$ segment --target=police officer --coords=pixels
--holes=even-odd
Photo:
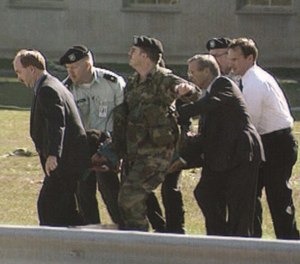
[[[70,47],[60,59],[60,64],[65,66],[68,72],[68,77],[64,82],[73,95],[80,113],[80,115],[86,130],[97,129],[100,134],[100,142],[105,140],[108,132],[112,132],[112,120],[111,113],[114,107],[123,101],[123,89],[125,85],[124,79],[120,76],[110,71],[95,67],[92,52],[86,46],[80,45]],[[98,183],[98,188],[105,203],[110,216],[114,223],[119,224],[120,218],[117,201],[119,190],[119,181],[118,174],[114,171],[103,171],[98,173],[92,172],[83,176],[79,182],[78,197],[80,210],[84,217],[86,224],[95,224],[100,223],[100,219],[96,194],[96,183]]]

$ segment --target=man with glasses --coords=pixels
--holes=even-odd
[[[232,41],[228,38],[226,37],[218,37],[210,39],[207,43],[206,47],[210,55],[212,55],[216,60],[220,68],[221,72],[221,74],[226,76],[232,79],[234,79],[232,74],[231,71],[230,61],[228,58],[228,48]]]
[[[247,237],[253,235],[253,226],[255,203],[256,186],[259,164],[264,159],[261,141],[259,136],[251,122],[242,94],[235,83],[228,78],[220,75],[220,70],[214,56],[200,54],[194,56],[188,60],[188,73],[192,82],[205,91],[206,95],[196,102],[184,105],[177,110],[182,118],[188,118],[201,114],[203,119],[199,143],[203,151],[203,166],[200,180],[194,191],[195,198],[205,217],[206,230],[208,235],[241,236]]]

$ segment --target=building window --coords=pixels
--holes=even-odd
[[[128,1],[124,1],[126,6],[141,5],[175,5],[179,3],[179,0],[126,0]]]
[[[293,9],[293,4],[294,0],[237,0],[237,12],[242,14],[245,13],[255,13],[260,14],[271,13],[281,14],[279,13],[286,14],[290,14],[294,12]]]
[[[123,9],[126,11],[149,11],[147,12],[155,11],[155,12],[159,11],[166,12],[170,11],[171,12],[175,11],[179,11],[179,8],[180,0],[123,0]]]
[[[9,0],[8,2],[8,6],[12,8],[19,8],[40,9],[63,9],[66,7],[65,4],[65,0]]]
[[[266,7],[264,6],[274,7],[291,6],[292,4],[292,0],[245,0],[243,1],[239,1],[241,4],[241,6],[261,6]]]

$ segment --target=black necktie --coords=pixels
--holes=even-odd
[[[243,89],[242,79],[239,80],[239,85],[238,85],[240,90],[241,90],[242,93]]]

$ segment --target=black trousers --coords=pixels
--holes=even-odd
[[[151,192],[148,197],[146,202],[147,208],[147,216],[151,226],[154,231],[157,232],[164,233],[165,231],[166,225],[162,210],[160,206],[159,202],[154,192]]]
[[[60,175],[57,171],[53,171],[50,176],[45,176],[42,188],[41,188],[37,203],[39,220],[41,225],[54,226],[62,226],[60,227],[68,226],[83,225],[83,220],[80,216],[77,210],[75,196],[76,184],[76,180],[66,176],[67,175]]]
[[[80,212],[84,218],[85,224],[97,224],[101,222],[100,217],[96,195],[97,187],[98,186],[99,191],[109,214],[113,222],[119,225],[121,222],[118,205],[118,198],[120,183],[117,173],[109,171],[104,173],[98,173],[92,172],[86,177],[81,178],[78,183],[77,196]]]
[[[184,224],[184,210],[182,193],[180,187],[180,179],[181,171],[180,171],[169,174],[167,174],[161,188],[162,200],[164,207],[165,211],[166,225],[166,233],[174,233],[183,234],[185,233]]]
[[[298,146],[297,142],[290,129],[286,129],[261,136],[265,150],[266,160],[262,165],[259,174],[256,209],[255,216],[255,237],[262,237],[262,230],[261,226],[262,222],[262,208],[261,201],[262,191],[264,187],[272,219],[275,233],[277,238],[282,239],[299,239],[299,232],[296,226],[295,211],[292,195],[292,190],[289,183],[290,178],[292,173],[292,169],[297,159]]]
[[[257,182],[259,162],[245,162],[238,167],[228,171],[218,172],[210,170],[207,166],[203,166],[201,179],[194,191],[195,198],[198,204],[201,209],[205,219],[206,230],[208,235],[231,236],[239,236],[248,237],[253,235],[253,227]]]
[[[147,201],[147,216],[150,223],[152,227],[155,232],[160,232],[185,234],[184,225],[184,214],[182,193],[181,192],[179,182],[181,171],[170,174],[167,174],[165,179],[162,184],[161,189],[162,203],[164,208],[165,220],[163,216],[163,211],[161,208],[156,196],[153,192],[149,194]]]

